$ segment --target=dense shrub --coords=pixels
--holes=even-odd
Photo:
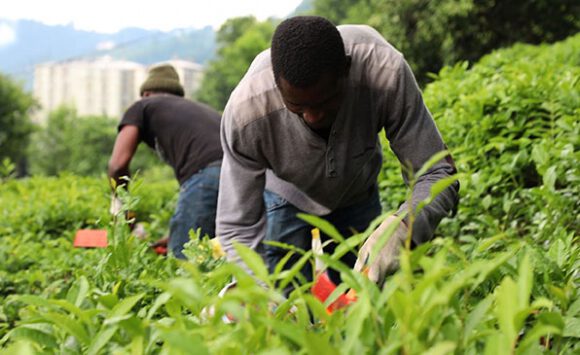
[[[132,197],[131,206],[136,213],[138,222],[142,222],[147,232],[146,241],[128,237],[127,228],[121,223],[115,227],[108,212],[110,197],[110,189],[105,175],[98,178],[65,174],[58,177],[35,177],[4,182],[0,186],[0,299],[12,294],[40,294],[46,297],[66,297],[67,291],[75,280],[84,275],[101,286],[106,287],[131,280],[131,284],[123,286],[123,292],[133,293],[143,287],[143,282],[134,277],[141,270],[158,265],[158,270],[152,269],[146,273],[153,275],[170,271],[148,248],[148,243],[166,235],[169,221],[177,195],[177,183],[162,174],[163,180],[159,180],[155,175],[136,179],[131,186]],[[110,243],[116,240],[115,235],[124,237],[124,251],[113,253],[112,248],[105,250],[75,249],[72,243],[78,229],[107,229]],[[11,327],[18,318],[17,312],[21,304],[0,304],[0,339],[7,327]],[[105,259],[113,260],[103,265]],[[103,272],[106,267],[114,269]],[[126,260],[124,265],[119,259]]]
[[[474,62],[494,49],[506,47],[517,42],[523,42],[535,44],[561,40],[580,31],[580,4],[574,0],[518,0],[514,1],[478,0],[407,0],[403,1],[365,0],[341,0],[338,5],[336,0],[315,0],[315,12],[323,16],[328,16],[337,23],[365,23],[374,27],[407,56],[421,83],[426,82],[428,73],[436,73],[445,65],[451,65],[463,60]]]
[[[564,234],[580,232],[580,222],[577,215],[580,205],[580,167],[578,163],[580,140],[580,34],[556,45],[535,47],[518,45],[508,50],[498,51],[484,58],[469,71],[463,64],[444,69],[436,82],[428,87],[425,94],[426,100],[450,146],[456,147],[459,170],[470,174],[463,179],[462,204],[460,217],[461,235],[509,231],[519,236],[533,236],[539,242]],[[484,214],[486,228],[470,231],[474,219]]]
[[[580,101],[580,34],[565,41],[549,46],[517,45],[509,49],[495,52],[485,57],[470,70],[465,63],[443,69],[435,82],[426,87],[424,98],[455,158],[459,171],[465,174],[462,180],[460,212],[455,227],[462,227],[454,235],[470,235],[469,229],[477,227],[473,234],[488,234],[508,230],[518,235],[532,235],[547,239],[558,230],[577,233],[580,229],[578,215],[568,212],[578,210],[580,198],[580,174],[578,164]],[[390,188],[402,186],[402,181],[394,171],[398,163],[391,158],[387,158],[382,185]],[[386,202],[391,207],[401,202],[402,196],[395,188],[394,202]],[[387,157],[393,157],[389,151],[385,150]],[[484,218],[481,224],[473,222]]]
[[[14,168],[20,176],[25,173],[25,158],[30,136],[33,131],[33,127],[30,117],[30,111],[34,108],[36,104],[32,96],[24,91],[23,87],[4,74],[0,73],[0,162],[9,159],[15,164]]]

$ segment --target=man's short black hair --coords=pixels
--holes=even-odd
[[[277,27],[272,39],[271,58],[274,75],[277,82],[281,76],[292,86],[303,88],[309,87],[316,83],[323,73],[329,72],[333,74],[340,75],[346,66],[346,58],[343,41],[338,30],[331,22],[324,18],[316,16],[297,16],[285,20]]]

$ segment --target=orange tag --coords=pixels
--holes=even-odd
[[[356,292],[354,289],[350,289],[346,294],[347,299],[348,298],[352,301],[356,301],[357,297]],[[362,273],[364,276],[368,276],[369,271],[369,267],[367,266],[365,266],[362,271]]]
[[[325,302],[326,300],[332,293],[336,288],[336,286],[328,276],[327,273],[321,273],[317,278],[311,290],[312,294],[322,302]],[[348,293],[340,295],[332,304],[327,307],[327,313],[330,314],[334,311],[341,308],[345,307],[352,302],[356,301],[356,295],[349,295]]]
[[[107,238],[107,230],[93,230],[85,229],[83,230],[78,230],[76,234],[74,239],[73,246],[77,248],[103,248],[108,246]]]

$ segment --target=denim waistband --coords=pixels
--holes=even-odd
[[[217,167],[221,166],[222,162],[222,159],[218,159],[220,160],[213,161],[208,164],[204,167],[204,169],[207,168],[214,167],[219,166]]]

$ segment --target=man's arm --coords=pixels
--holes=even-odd
[[[221,133],[221,142],[224,153],[220,177],[220,185],[218,201],[216,225],[216,233],[229,260],[243,265],[233,247],[234,242],[256,249],[265,234],[265,212],[263,198],[265,182],[265,168],[253,159],[247,149],[254,145],[253,137],[244,137],[234,121],[232,111],[227,106],[222,118]]]
[[[115,186],[127,185],[127,181],[120,179],[124,176],[130,177],[130,172],[129,167],[138,145],[140,141],[139,128],[133,125],[124,125],[121,129],[117,136],[108,166],[108,176],[115,181]]]
[[[393,97],[390,101],[390,108],[385,126],[385,131],[391,147],[403,166],[417,172],[434,154],[447,149],[431,115],[424,103],[420,90],[406,61],[402,58],[399,66],[397,83]],[[413,240],[417,245],[431,239],[435,229],[442,218],[450,214],[458,202],[459,182],[455,183],[443,191],[417,215],[413,227]],[[440,161],[430,168],[427,173],[417,179],[412,194],[412,206],[414,211],[419,202],[429,197],[432,185],[440,180],[456,173],[456,169],[451,156]],[[407,201],[399,209],[399,214],[410,210]],[[408,177],[404,174],[405,183],[408,183]]]

